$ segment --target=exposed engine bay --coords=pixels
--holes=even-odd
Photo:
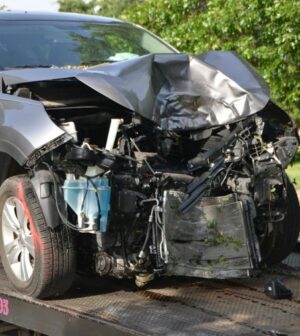
[[[57,225],[65,225],[77,232],[77,245],[79,253],[78,267],[83,271],[123,278],[135,278],[137,285],[142,286],[155,277],[163,274],[223,278],[250,276],[263,264],[268,264],[272,246],[269,240],[272,233],[285,219],[288,199],[288,179],[284,171],[293,158],[298,148],[298,140],[294,124],[284,111],[258,93],[257,111],[251,110],[252,96],[246,113],[233,112],[233,117],[228,119],[224,115],[199,124],[201,114],[194,119],[190,118],[203,102],[202,97],[183,94],[166,98],[170,105],[156,105],[156,111],[165,106],[160,118],[149,118],[141,113],[132,113],[129,104],[107,98],[73,78],[64,79],[28,80],[13,79],[4,86],[5,94],[11,96],[42,103],[50,119],[61,131],[53,140],[35,150],[24,163],[34,186],[46,219],[53,228]],[[203,106],[219,107],[210,99]],[[183,122],[178,120],[183,115],[187,119]],[[212,98],[215,92],[211,89]],[[194,122],[199,126],[193,127]]]

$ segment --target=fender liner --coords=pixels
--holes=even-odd
[[[34,174],[31,178],[31,182],[43,212],[46,223],[49,228],[54,229],[60,225],[61,221],[57,210],[55,197],[54,196],[54,182],[52,176],[50,172],[46,170],[39,170],[34,172]]]

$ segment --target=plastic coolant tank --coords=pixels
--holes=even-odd
[[[106,232],[107,228],[109,211],[110,211],[110,206],[111,190],[108,178],[104,177],[100,178],[86,179],[84,178],[76,180],[65,180],[63,189],[64,191],[64,198],[67,203],[78,216],[78,227],[85,228],[87,224],[93,226],[99,217],[99,226],[100,232]],[[81,215],[82,211],[88,220],[82,223],[82,217]]]

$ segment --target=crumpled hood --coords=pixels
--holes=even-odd
[[[263,109],[269,100],[268,88],[265,82],[248,63],[232,52],[212,51],[193,57],[183,54],[152,54],[125,61],[93,67],[86,70],[42,69],[44,68],[11,70],[2,73],[3,83],[7,85],[72,78],[75,78],[89,87],[124,107],[158,124],[164,130],[193,130],[228,124],[242,119]]]

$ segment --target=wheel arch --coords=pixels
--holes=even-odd
[[[53,193],[53,179],[49,171],[45,170],[39,170],[31,175],[30,181],[40,205],[43,212],[44,216],[47,226],[53,229],[59,226],[60,222],[60,219],[57,211],[55,199]],[[28,169],[26,169],[17,162],[13,157],[8,154],[4,152],[0,152],[0,160],[1,164],[0,175],[0,185],[2,185],[4,181],[10,177],[17,175],[21,175],[25,174],[28,175]]]
[[[0,151],[0,160],[1,164],[0,175],[0,185],[8,178],[15,175],[26,174],[27,170],[16,161],[12,156],[5,152]]]

